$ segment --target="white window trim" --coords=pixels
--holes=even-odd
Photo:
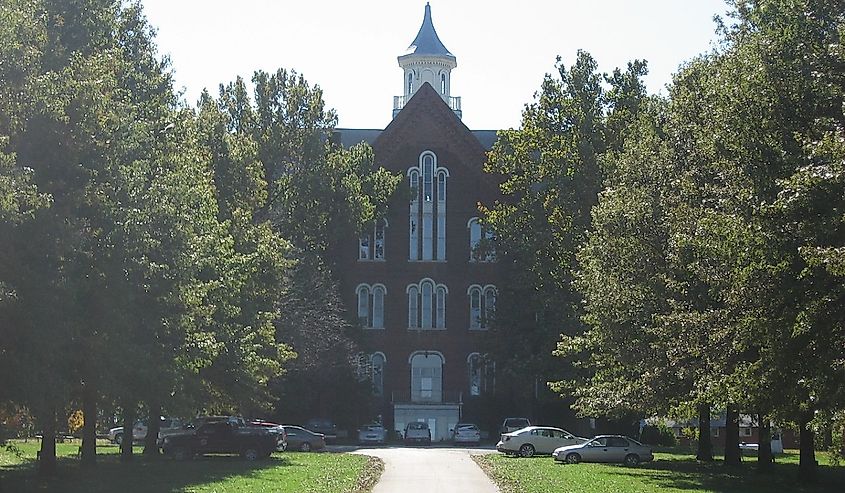
[[[408,315],[407,313],[408,331],[443,331],[447,330],[448,318],[448,298],[449,292],[448,287],[444,284],[435,282],[432,278],[423,278],[417,283],[413,283],[406,286],[406,293],[408,300]],[[431,320],[432,327],[422,328],[422,286],[426,283],[431,283],[432,287]],[[417,301],[418,323],[418,327],[412,327],[410,321],[410,309],[411,303],[410,296],[411,288],[417,288]],[[437,327],[437,294],[441,287],[445,295],[444,302],[444,327]]]
[[[468,304],[470,318],[468,330],[473,331],[485,331],[489,330],[489,323],[483,324],[479,321],[479,327],[472,327],[472,294],[473,290],[479,290],[480,298],[480,312],[483,317],[482,320],[486,320],[487,302],[487,295],[491,290],[494,294],[494,298],[498,299],[498,291],[495,285],[489,284],[483,286],[478,284],[472,284],[467,288]],[[493,312],[495,314],[495,306]]]
[[[366,283],[360,283],[355,287],[356,301],[356,306],[360,308],[360,292],[362,289],[366,289],[368,293],[367,298],[368,314],[367,312],[367,323],[360,327],[364,330],[385,330],[385,327],[377,327],[371,326],[370,319],[375,321],[374,310],[375,305],[374,296],[375,289],[379,288],[383,290],[382,312],[381,316],[382,320],[382,325],[386,325],[384,308],[386,304],[386,300],[388,292],[385,285],[381,283],[376,283],[371,285]],[[356,312],[358,315],[358,319],[360,322],[360,314],[356,308]]]

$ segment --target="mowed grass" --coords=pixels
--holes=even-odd
[[[569,465],[559,464],[549,457],[517,458],[497,454],[474,456],[475,460],[499,486],[503,493],[603,493],[607,492],[620,493],[769,493],[773,492],[822,493],[845,491],[845,467],[829,466],[826,454],[816,454],[819,461],[819,482],[814,485],[801,484],[796,480],[798,459],[797,452],[779,456],[771,472],[763,474],[756,472],[756,457],[744,457],[743,465],[738,468],[728,468],[720,461],[710,464],[698,463],[693,456],[685,453],[656,453],[654,462],[632,468],[614,464],[585,464]]]
[[[270,492],[357,493],[370,491],[384,467],[378,459],[352,454],[322,453],[275,453],[267,460],[248,462],[236,456],[208,456],[189,461],[178,462],[164,458],[157,460],[147,460],[140,455],[141,448],[135,448],[137,455],[131,463],[121,463],[118,459],[118,447],[113,445],[98,445],[98,465],[92,469],[82,469],[76,456],[80,443],[57,444],[58,472],[54,478],[39,478],[35,471],[35,457],[40,445],[36,442],[11,442],[21,453],[20,457],[0,446],[0,493],[52,492],[73,493],[138,493],[145,492],[222,493]]]

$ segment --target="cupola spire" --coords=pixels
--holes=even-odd
[[[393,117],[397,114],[424,83],[429,83],[432,87],[459,117],[461,117],[460,97],[450,97],[450,80],[451,70],[457,66],[456,58],[445,46],[438,36],[433,24],[430,4],[426,2],[423,21],[416,36],[403,55],[398,56],[398,62],[403,71],[403,96],[394,96],[394,102]]]

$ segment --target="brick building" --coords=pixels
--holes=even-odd
[[[385,425],[400,430],[410,421],[427,421],[435,441],[448,438],[450,429],[461,419],[464,404],[493,391],[495,381],[494,364],[482,355],[489,316],[495,309],[499,278],[495,254],[482,247],[486,234],[478,220],[478,203],[490,205],[499,198],[497,183],[482,171],[487,151],[495,138],[495,131],[470,131],[461,121],[460,98],[451,96],[451,71],[457,66],[456,57],[447,50],[434,29],[430,6],[426,5],[422,26],[407,52],[397,58],[403,71],[403,95],[394,97],[393,120],[384,130],[338,129],[337,138],[348,147],[364,140],[373,146],[377,165],[404,176],[412,193],[390,203],[385,217],[380,218],[359,238],[352,238],[341,262],[341,288],[351,312],[357,314],[361,326],[364,368],[379,401]]]

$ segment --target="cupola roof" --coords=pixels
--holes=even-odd
[[[426,3],[423,22],[415,38],[408,48],[404,56],[410,55],[439,56],[455,59],[455,55],[451,54],[439,38],[433,25],[430,5]]]

